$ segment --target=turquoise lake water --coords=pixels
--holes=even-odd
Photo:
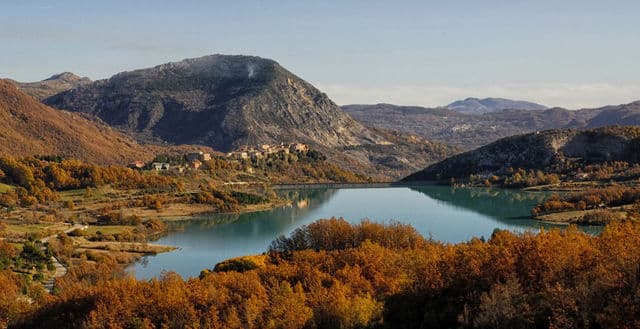
[[[154,242],[179,247],[177,251],[146,257],[129,268],[138,278],[145,279],[160,275],[164,271],[174,271],[185,277],[196,276],[204,269],[212,269],[216,263],[229,258],[265,252],[272,241],[279,235],[287,235],[297,228],[321,218],[342,217],[351,222],[360,222],[364,217],[376,221],[395,220],[413,225],[421,234],[441,241],[452,242],[466,241],[474,237],[490,237],[495,228],[518,231],[529,230],[538,230],[542,227],[553,227],[548,224],[543,224],[530,218],[530,209],[548,195],[543,193],[498,189],[476,188],[453,188],[446,186],[288,190],[279,192],[292,201],[292,205],[261,212],[242,214],[216,214],[168,224],[173,232]]]

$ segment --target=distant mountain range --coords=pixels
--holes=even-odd
[[[159,147],[148,147],[140,145],[132,139],[106,125],[97,123],[84,117],[83,114],[60,111],[46,106],[18,90],[10,81],[0,80],[0,120],[2,124],[0,131],[0,154],[18,157],[37,155],[61,155],[101,164],[125,164],[130,161],[138,159],[148,160],[152,158],[154,153],[159,151]]]
[[[486,98],[482,99],[474,98],[468,98],[466,99],[456,101],[446,106],[447,109],[466,114],[481,114],[497,112],[510,109],[523,110],[544,110],[548,108],[546,106],[530,102],[500,98]]]
[[[304,142],[319,150],[344,167],[384,178],[398,178],[459,151],[459,149],[407,134],[366,127],[346,114],[322,92],[285,69],[273,60],[248,56],[211,55],[129,72],[119,73],[108,79],[91,82],[67,73],[41,82],[27,84],[17,83],[20,88],[40,99],[50,87],[51,81],[67,81],[63,91],[44,98],[43,103],[59,109],[83,113],[112,126],[141,142],[167,145],[182,144],[202,144],[224,152],[249,145],[297,142]]]
[[[449,143],[467,150],[474,149],[504,137],[543,130],[565,128],[579,129],[592,128],[613,125],[640,125],[640,101],[628,104],[591,109],[573,110],[568,110],[560,108],[553,108],[542,110],[533,110],[511,109],[477,115],[461,113],[445,108],[428,108],[413,106],[399,106],[387,104],[365,105],[350,105],[341,107],[354,118],[365,125],[385,129],[399,130],[407,133],[416,134],[435,142]]]
[[[73,88],[91,83],[90,79],[86,77],[82,78],[70,72],[64,72],[59,74],[54,75],[47,79],[36,82],[18,82],[13,80],[9,80],[18,87],[22,91],[30,95],[39,100],[43,100],[56,94]]]
[[[511,168],[542,170],[546,172],[557,172],[574,166],[570,163],[579,164],[578,168],[591,164],[615,161],[627,161],[637,163],[640,159],[640,127],[632,127],[612,126],[600,128],[583,130],[563,129],[551,130],[515,136],[507,137],[472,151],[453,156],[405,178],[406,181],[436,180],[455,178],[467,178],[473,174],[482,174],[505,173]]]

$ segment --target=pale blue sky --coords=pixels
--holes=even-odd
[[[468,96],[483,97],[513,97],[572,108],[629,102],[640,98],[640,1],[346,1],[26,1],[4,1],[0,1],[0,76],[23,81],[40,80],[60,71],[69,71],[95,79],[106,78],[118,72],[214,53],[255,55],[274,59],[291,71],[319,87],[340,104],[383,102],[435,106]]]

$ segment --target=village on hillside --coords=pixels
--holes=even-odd
[[[304,153],[309,151],[309,145],[302,143],[298,143],[284,144],[282,143],[277,145],[261,144],[256,147],[244,147],[236,151],[230,152],[226,154],[227,158],[239,160],[244,159],[260,159],[265,158],[272,154],[288,154],[293,152],[297,152]]]
[[[181,174],[189,170],[196,171],[200,169],[205,162],[212,160],[212,154],[204,151],[196,151],[192,152],[173,156],[165,155],[159,155],[151,162],[147,163],[138,159],[128,164],[128,167],[135,170],[143,170]],[[246,146],[234,151],[228,153],[223,157],[231,161],[258,160],[265,159],[272,155],[278,155],[276,154],[287,155],[292,153],[305,154],[311,150],[307,144],[297,142],[288,144],[281,143],[276,145],[264,144],[260,144],[256,146]]]

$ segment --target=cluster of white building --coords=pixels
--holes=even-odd
[[[200,151],[196,152],[187,153],[185,156],[187,163],[186,165],[172,165],[168,163],[164,162],[154,162],[150,164],[150,170],[155,171],[169,171],[179,173],[183,173],[186,169],[197,170],[202,166],[203,162],[211,160],[211,154]],[[142,161],[134,161],[127,166],[133,169],[141,170],[147,165]]]
[[[265,158],[272,154],[276,154],[280,153],[284,154],[288,154],[292,152],[305,152],[309,151],[309,145],[302,143],[298,143],[284,144],[282,143],[277,145],[261,144],[256,147],[244,147],[236,151],[231,152],[227,153],[227,158],[240,160],[245,159],[260,159]]]
[[[306,153],[310,150],[308,145],[303,143],[294,143],[286,144],[282,143],[277,145],[261,144],[255,147],[244,147],[235,151],[227,153],[227,158],[236,160],[251,159],[261,159],[266,158],[272,154]],[[187,164],[174,165],[164,162],[152,162],[148,168],[146,163],[142,161],[135,161],[130,163],[127,167],[138,170],[142,170],[146,167],[153,171],[169,171],[178,173],[182,173],[187,170],[199,170],[203,163],[212,159],[211,154],[201,151],[184,154]]]

